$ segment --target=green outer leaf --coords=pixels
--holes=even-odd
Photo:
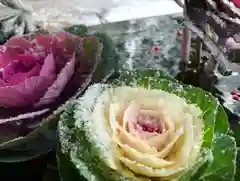
[[[110,75],[111,75],[117,71],[119,67],[118,68],[119,64],[118,62],[120,58],[116,52],[115,46],[112,40],[107,34],[101,33],[95,32],[97,33],[93,33],[94,37],[95,35],[103,45],[103,50],[101,59],[102,61],[98,69],[98,74],[96,74],[95,79],[93,79],[97,81],[98,82],[103,80],[98,78],[100,77],[107,77]]]
[[[238,151],[236,164],[236,168],[235,181],[237,181],[240,177],[240,149],[238,146]]]
[[[79,179],[79,176],[78,171],[71,161],[70,160],[68,155],[64,154],[59,150],[58,149],[57,155],[58,169],[61,180],[62,181],[72,181],[79,180],[83,181],[87,180],[83,177]]]
[[[212,159],[204,173],[197,179],[200,181],[216,181],[214,180],[221,181],[232,181],[234,178],[236,170],[236,160],[237,152],[235,139],[231,136],[222,134],[223,135],[216,136],[214,137],[212,147]]]
[[[202,145],[203,149],[203,153],[209,153],[202,157],[203,161],[194,166],[193,169],[189,170],[179,179],[182,181],[191,181],[199,179],[203,179],[211,181],[223,180],[223,178],[227,181],[232,179],[235,173],[236,149],[235,139],[228,135],[229,127],[227,118],[222,107],[214,97],[209,93],[198,88],[193,87],[181,84],[171,77],[161,71],[149,70],[137,70],[130,72],[120,72],[120,76],[118,79],[107,82],[113,86],[129,85],[130,86],[139,86],[154,89],[160,89],[177,95],[180,97],[185,98],[187,102],[196,104],[204,111],[203,116],[203,120],[205,121],[204,130],[204,141]],[[67,133],[71,132],[72,136],[77,136],[76,140],[64,139],[63,135],[60,140],[61,145],[64,143],[70,143],[67,150],[62,148],[66,154],[70,156],[71,160],[82,175],[83,174],[89,181],[92,174],[96,177],[93,181],[110,180],[108,181],[123,180],[129,180],[129,179],[120,177],[120,176],[117,172],[110,169],[100,157],[98,150],[93,143],[89,142],[88,131],[83,125],[77,128],[75,127],[68,129]],[[72,110],[73,112],[84,113],[84,111],[91,111],[95,104],[96,99],[107,86],[97,89],[98,93],[92,96],[93,101],[85,105],[83,100],[85,96],[87,97],[88,92],[94,89],[94,86],[88,89],[82,99],[76,103],[84,106],[84,110],[77,107]],[[74,121],[71,119],[65,119],[65,123],[62,118],[58,127],[61,128],[70,124],[68,120]],[[224,166],[219,166],[220,172],[215,170],[216,165],[221,163]],[[221,156],[224,156],[224,160],[230,160],[222,162]],[[78,119],[87,119],[83,117],[78,117]],[[222,147],[225,144],[228,148]],[[59,129],[61,133],[63,129]],[[78,165],[83,163],[86,165]]]
[[[201,175],[202,173],[202,169],[203,171],[208,163],[208,161],[207,157],[202,157],[198,162],[198,163],[194,165],[191,169],[184,173],[184,175],[180,177],[178,181],[195,181],[197,177],[198,179],[200,173]]]
[[[74,124],[75,120],[73,119],[74,113],[74,104],[70,102],[66,105],[64,113],[61,116],[61,122],[59,122],[59,127],[61,127],[61,129],[59,129],[59,138],[62,145],[58,145],[57,154],[58,169],[61,180],[62,181],[67,181],[84,180],[84,178],[80,176],[81,178],[80,180],[79,177],[78,171],[71,161],[70,155],[65,154],[71,150],[69,149],[73,146],[71,144],[77,141],[75,136],[74,133],[75,127],[74,129]],[[68,150],[64,150],[63,147],[66,148],[69,146]],[[71,145],[68,145],[64,146],[65,143]]]
[[[61,116],[61,118],[59,124],[59,133],[60,145],[58,145],[57,154],[57,158],[59,174],[60,175],[61,181],[78,180],[83,180],[81,174],[79,177],[78,171],[74,164],[71,161],[70,154],[69,154],[73,145],[72,144],[77,141],[76,138],[74,124],[75,120],[73,119],[74,113],[74,103],[69,103],[66,107],[65,111],[64,112]],[[78,178],[81,177],[81,179]]]
[[[59,119],[59,115],[60,117],[61,110],[60,109],[55,112],[49,117],[44,120],[43,121],[41,125],[32,132],[26,136],[24,137],[20,137],[0,145],[0,162],[12,163],[15,162],[23,162],[32,159],[47,153],[51,151],[55,144],[56,140],[56,130],[57,122]]]
[[[179,181],[230,181],[234,180],[234,176],[236,171],[236,160],[237,150],[232,148],[236,148],[236,143],[233,137],[223,134],[219,136],[215,136],[213,142],[212,146],[212,150],[209,152],[210,156],[207,155],[200,160],[194,167],[181,177]]]
[[[217,114],[215,119],[218,120],[218,124],[215,124],[215,131],[223,133],[230,132],[229,125],[230,127],[229,122],[223,120],[228,120],[228,118],[227,114],[226,114],[224,109],[223,106],[218,106]]]

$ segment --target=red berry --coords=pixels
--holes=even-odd
[[[160,52],[160,46],[154,45],[153,44],[151,51],[153,53]]]

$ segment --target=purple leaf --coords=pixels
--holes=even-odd
[[[45,48],[50,49],[51,49],[56,46],[56,38],[52,37],[54,36],[48,35],[39,35],[35,38],[37,45],[38,45]]]
[[[49,104],[55,101],[60,95],[65,87],[68,83],[72,77],[75,71],[75,67],[76,61],[75,54],[74,54],[70,61],[69,61],[61,71],[54,83],[52,85],[47,91],[43,97],[41,98],[39,102],[35,104],[36,107],[43,106],[41,105]]]
[[[16,58],[16,60],[20,61],[24,68],[26,68],[30,69],[34,66],[36,65],[37,61],[36,57],[32,55],[28,54],[24,54],[26,55],[18,55]]]
[[[56,75],[56,65],[55,60],[53,56],[53,54],[50,54],[45,58],[44,63],[44,64],[40,73],[40,76],[44,76],[48,77],[49,76]]]
[[[8,47],[4,45],[0,46],[0,66],[4,67],[6,66],[15,59],[18,55],[19,54],[23,54],[24,52],[24,50],[19,47]]]
[[[21,47],[21,49],[28,49],[33,47],[33,46],[32,42],[24,38],[24,37],[15,36],[11,38],[6,42],[6,44],[5,45],[9,47]]]
[[[40,64],[37,64],[33,69],[28,72],[24,73],[17,73],[13,75],[10,77],[9,78],[7,82],[9,85],[13,85],[18,84],[22,82],[28,78],[38,76],[41,69],[41,68]]]
[[[48,77],[38,76],[36,77],[31,77],[27,79],[23,82],[19,84],[11,86],[1,87],[0,88],[0,105],[6,106],[9,107],[20,107],[30,105],[34,103],[40,99],[44,94],[48,88],[50,86],[51,86],[55,79],[56,78],[52,76]]]
[[[63,55],[65,55],[63,54],[72,55],[77,49],[79,45],[82,41],[80,37],[75,36],[66,32],[59,32],[61,33],[56,33],[55,35],[58,42],[57,43],[57,53],[56,51],[57,55],[59,53]]]
[[[17,84],[24,81],[27,78],[35,76],[38,76],[41,69],[41,65],[39,64],[34,56],[30,55],[21,55],[17,56],[16,60],[15,60],[11,62],[6,66],[2,72],[2,78],[7,84],[12,85]]]
[[[1,79],[0,80],[0,87],[4,86],[8,86],[8,84],[4,81]]]
[[[16,56],[20,54],[24,54],[25,50],[32,48],[33,48],[33,44],[29,41],[22,37],[18,37],[16,36],[11,38],[5,44],[1,46],[0,47],[0,64],[4,67],[8,65],[11,61],[15,60]]]

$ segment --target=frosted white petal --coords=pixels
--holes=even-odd
[[[162,180],[162,178],[176,178],[184,170],[188,168],[196,162],[201,146],[203,134],[203,122],[201,118],[202,111],[194,105],[188,104],[184,99],[169,93],[160,90],[128,87],[120,87],[110,88],[105,86],[99,94],[99,87],[95,85],[98,90],[96,94],[93,88],[85,94],[78,109],[82,109],[81,114],[76,113],[77,124],[85,127],[86,133],[92,143],[99,149],[101,158],[103,158],[111,168],[121,171],[128,168],[136,174],[149,177],[157,177],[157,180]],[[142,123],[152,126],[150,129],[141,127]],[[149,122],[144,122],[142,115],[146,115],[146,120]],[[156,124],[159,128],[163,128],[160,131],[155,129]]]

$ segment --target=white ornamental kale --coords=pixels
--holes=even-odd
[[[69,104],[59,123],[60,142],[59,159],[59,168],[63,181],[71,179],[66,173],[73,175],[73,170],[65,165],[71,163],[79,173],[75,173],[80,181],[80,174],[86,178],[84,179],[97,181],[104,180],[116,181],[123,180],[169,180],[188,181],[193,180],[224,181],[233,180],[235,174],[236,150],[236,143],[234,138],[229,135],[229,131],[227,117],[222,107],[215,98],[208,93],[200,89],[189,86],[183,85],[161,72],[152,70],[141,70],[130,72],[122,72],[119,78],[106,84],[96,84],[88,88],[83,97]],[[64,161],[62,155],[69,159]]]

